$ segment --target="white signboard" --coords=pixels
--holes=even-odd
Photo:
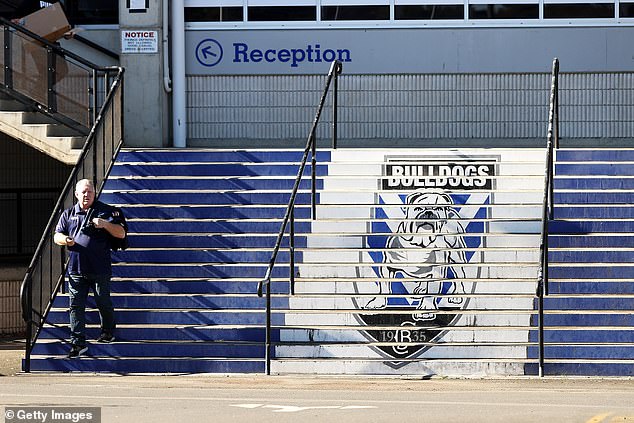
[[[158,31],[152,30],[121,30],[121,53],[158,53]]]

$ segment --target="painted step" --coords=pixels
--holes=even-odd
[[[634,376],[634,363],[627,360],[615,360],[614,362],[602,363],[568,362],[551,362],[554,360],[547,360],[544,366],[544,375],[569,376],[599,376],[608,377],[617,376],[619,377]],[[539,371],[538,364],[525,364],[525,371],[527,375],[537,375]]]
[[[557,162],[567,162],[590,161],[598,161],[621,162],[634,161],[634,149],[558,149],[556,152],[556,158]]]
[[[173,311],[165,310],[161,311],[157,308],[152,307],[142,310],[129,310],[116,306],[116,317],[118,325],[140,325],[144,324],[163,325],[189,325],[193,323],[204,325],[242,325],[261,326],[265,325],[266,316],[264,311],[248,312],[244,310],[228,310],[209,311],[203,307],[199,310],[179,310]],[[55,309],[48,314],[47,323],[53,325],[69,323],[69,314],[67,310]],[[86,311],[86,324],[99,324],[100,320],[98,312],[93,308]],[[272,317],[273,324],[284,324],[284,316],[275,312]]]
[[[100,372],[124,374],[133,373],[264,373],[265,365],[263,359],[257,360],[247,360],[222,358],[214,359],[197,358],[167,359],[156,358],[152,359],[144,358],[140,359],[123,357],[111,358],[93,358],[88,356],[75,359],[53,358],[31,359],[31,371],[93,372]]]
[[[583,205],[572,207],[558,206],[556,205],[554,209],[554,215],[555,219],[634,219],[634,206],[630,205],[606,205],[604,206],[594,205],[590,207]]]
[[[557,162],[555,165],[555,175],[558,176],[564,175],[581,176],[634,176],[634,162],[626,162],[622,163],[618,162],[608,163],[563,163]]]
[[[634,292],[634,281],[626,280],[615,282],[609,282],[598,280],[579,280],[575,279],[561,280],[550,278],[549,283],[549,294],[566,294],[570,295],[583,294],[603,294],[626,295],[632,295]]]
[[[129,237],[130,248],[245,248],[268,248],[271,252],[276,242],[277,235],[269,234],[245,234],[203,235],[176,233],[151,233],[141,234],[131,233]],[[295,235],[295,247],[305,247],[307,239],[305,236]],[[288,237],[284,236],[281,246],[288,249],[289,242]],[[113,257],[118,258],[128,251],[113,253]]]
[[[600,204],[632,204],[634,201],[634,191],[609,192],[599,191],[585,192],[554,192],[554,198],[555,204],[561,205],[568,204],[585,204],[589,205]]]
[[[552,265],[550,266],[549,277],[555,279],[577,279],[581,280],[594,279],[634,279],[634,266],[622,265],[618,266],[612,265],[604,265],[601,263],[595,266],[576,266]]]
[[[634,247],[634,234],[624,233],[618,233],[613,235],[605,234],[590,234],[586,235],[582,234],[567,234],[561,235],[553,234],[549,235],[549,249],[564,248],[581,248],[585,247],[592,248],[630,248]]]
[[[567,178],[555,177],[554,182],[554,186],[555,190],[634,190],[634,178],[619,177],[609,178],[603,178],[594,176],[587,178]]]
[[[111,283],[111,293],[118,293],[159,294],[207,294],[214,293],[219,294],[223,293],[228,294],[252,294],[257,292],[258,281],[254,280],[235,280],[231,279],[227,280],[203,280],[171,279],[173,280],[159,279],[146,281],[113,279]],[[288,281],[272,281],[272,293],[289,293]]]
[[[560,263],[634,263],[634,250],[621,251],[609,250],[573,251],[569,250],[565,251],[555,251],[551,250],[549,253],[549,261],[551,264]]]
[[[138,150],[130,150],[122,149],[117,158],[117,163],[134,162],[156,162],[169,163],[192,162],[244,162],[261,163],[300,162],[304,154],[304,150],[198,150],[194,149],[180,150],[162,150],[158,149]],[[317,150],[316,154],[317,162],[330,161],[331,155],[330,150]],[[309,153],[309,161],[312,156]]]
[[[131,327],[119,326],[116,330],[116,338],[122,341],[128,340],[137,342],[142,341],[177,341],[182,342],[203,341],[234,342],[239,341],[264,343],[265,339],[265,327],[231,326],[220,326],[198,325],[193,324],[175,327],[171,325],[135,326]],[[40,339],[69,339],[71,330],[66,326],[54,326],[44,325],[41,331]],[[86,334],[88,340],[96,340],[101,330],[97,327],[87,327]],[[279,331],[273,330],[270,337],[274,341],[279,341]]]
[[[104,188],[104,192],[132,191],[143,190],[177,190],[181,191],[212,190],[222,191],[255,190],[278,190],[290,192],[294,186],[295,182],[295,178],[257,178],[253,177],[247,178],[225,178],[205,179],[188,177],[181,179],[141,178],[110,178]],[[312,185],[311,179],[304,179],[300,182],[299,189],[304,190],[310,190]],[[321,178],[316,181],[316,186],[318,190],[323,189],[324,182]]]
[[[266,272],[266,266],[250,266],[236,265],[218,266],[214,264],[198,263],[185,265],[149,264],[147,266],[139,265],[132,265],[116,264],[113,268],[113,276],[124,278],[152,278],[156,279],[169,278],[263,278]],[[289,272],[288,267],[282,264],[274,267],[271,275],[275,278],[287,277]]]
[[[598,233],[630,233],[634,232],[634,220],[621,221],[611,220],[555,220],[549,222],[548,226],[549,234],[575,234]]]
[[[186,205],[176,206],[135,206],[124,207],[124,211],[127,219],[196,219],[234,219],[238,218],[249,219],[278,219],[280,223],[286,212],[286,206],[278,205],[251,207],[207,206],[190,206]],[[309,205],[295,207],[295,219],[309,219],[311,216],[311,210]]]
[[[200,205],[243,205],[260,204],[265,205],[284,204],[288,204],[290,196],[290,192],[279,192],[277,193],[242,191],[236,192],[215,193],[187,192],[169,192],[165,193],[145,192],[129,192],[105,193],[100,196],[100,200],[106,203],[120,205],[131,204]],[[296,195],[296,204],[310,204],[311,200],[311,193],[301,192]]]
[[[279,164],[275,166],[271,166],[266,164],[258,164],[246,163],[242,164],[194,163],[183,165],[177,165],[170,163],[164,163],[150,164],[146,163],[136,164],[131,164],[119,163],[113,166],[110,176],[116,177],[121,176],[152,176],[156,177],[165,176],[178,176],[185,177],[210,176],[296,176],[298,172],[298,164]],[[327,174],[327,166],[319,163],[316,168],[316,176],[323,176]],[[310,165],[306,165],[305,171],[307,175],[311,173]]]
[[[264,343],[223,343],[201,342],[136,342],[116,341],[110,344],[90,343],[88,357],[166,357],[182,358],[186,357],[199,358],[220,358],[224,357],[239,358],[264,358]],[[68,352],[68,344],[64,342],[43,342],[37,344],[31,352],[36,355],[65,356]]]
[[[129,220],[128,223],[131,231],[138,233],[211,233],[218,234],[222,233],[233,234],[251,234],[260,233],[273,234],[277,235],[280,229],[282,221],[259,221],[243,219],[225,220],[173,220],[157,219],[155,220]],[[311,228],[311,222],[303,221],[295,221],[295,230],[298,232],[309,232]]]
[[[235,313],[239,310],[261,310],[265,309],[265,298],[259,298],[255,292],[250,296],[240,295],[239,296],[217,295],[112,295],[112,301],[115,309],[152,309],[156,310],[165,309],[184,309],[231,310]],[[52,304],[52,308],[64,308],[68,307],[69,301],[66,295],[60,294],[55,299]],[[275,297],[271,299],[273,308],[288,308],[288,298],[283,298]],[[90,295],[87,301],[87,308],[95,308],[94,298]]]

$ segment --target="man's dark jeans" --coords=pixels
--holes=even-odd
[[[114,310],[110,295],[110,275],[99,275],[89,274],[85,275],[71,274],[69,277],[70,320],[71,344],[81,346],[86,345],[86,340],[85,327],[86,323],[85,312],[87,297],[90,289],[93,289],[95,302],[99,311],[101,320],[101,332],[112,334],[115,328]]]

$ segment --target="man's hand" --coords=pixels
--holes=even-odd
[[[70,246],[68,247],[75,245],[75,242],[73,238],[67,236],[65,240],[66,244],[66,246]]]

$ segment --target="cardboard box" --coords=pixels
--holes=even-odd
[[[29,30],[51,42],[54,42],[63,37],[63,35],[71,29],[70,25],[60,3],[55,3],[50,6],[39,10],[26,16],[20,20],[20,24]]]

